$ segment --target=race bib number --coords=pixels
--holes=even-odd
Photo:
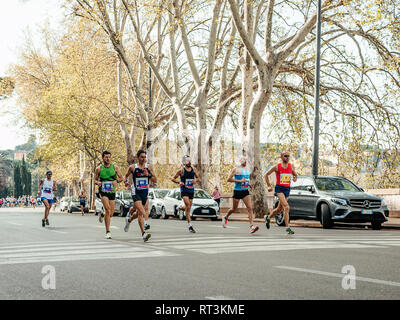
[[[112,181],[103,181],[102,184],[102,191],[105,192],[113,192],[113,185]]]
[[[280,184],[285,185],[290,185],[292,175],[290,174],[281,174],[280,177]]]
[[[45,193],[51,193],[52,192],[52,188],[44,188],[43,191]]]
[[[194,188],[193,181],[195,179],[186,179],[185,182],[185,187],[188,189],[192,189]]]
[[[146,177],[144,178],[137,178],[136,181],[136,189],[141,190],[149,189],[148,188],[148,178]]]
[[[244,189],[248,189],[250,185],[250,183],[249,179],[246,179],[246,181],[241,183],[241,188]]]

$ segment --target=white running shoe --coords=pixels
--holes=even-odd
[[[142,237],[144,241],[145,242],[146,242],[150,239],[151,235],[152,234],[148,233],[145,232]]]
[[[226,228],[227,223],[228,221],[225,216],[222,218],[222,227],[225,228]]]
[[[129,230],[130,224],[129,219],[130,218],[126,219],[126,223],[124,229],[125,232],[128,232]]]
[[[109,232],[107,232],[105,238],[108,239],[113,239],[111,237],[111,233]]]

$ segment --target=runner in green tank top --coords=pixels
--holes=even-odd
[[[96,168],[95,173],[95,182],[99,187],[99,192],[105,212],[104,221],[105,219],[106,235],[106,239],[111,239],[110,226],[110,222],[114,212],[115,200],[116,185],[124,180],[118,167],[111,163],[111,153],[105,150],[102,154],[103,164]],[[99,220],[102,223],[103,217],[100,213]]]

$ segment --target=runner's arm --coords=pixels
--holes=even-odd
[[[238,180],[234,179],[234,176],[236,173],[237,168],[233,169],[227,181],[230,182],[235,182],[233,183],[240,182],[245,182],[246,179],[244,177],[242,180]]]
[[[265,175],[265,180],[268,187],[268,191],[271,191],[272,189],[272,187],[269,179],[269,175],[273,174],[272,173],[277,171],[277,167],[275,166],[271,168]]]
[[[95,171],[95,178],[94,176],[95,184],[97,184],[99,186],[101,186],[101,182],[99,181],[100,167],[97,167]]]
[[[194,168],[193,168],[195,176],[195,178],[193,182],[193,184],[195,184],[199,182],[200,180],[197,170]]]
[[[44,179],[41,179],[38,186],[38,194],[40,194],[42,183],[43,185]]]
[[[126,187],[127,186],[129,185],[129,180],[128,180],[131,173],[131,166],[129,166],[127,172],[124,177],[124,181]]]
[[[53,191],[55,191],[56,193],[57,189],[57,184],[55,180],[53,182]]]
[[[150,179],[153,184],[157,184],[157,178],[155,174],[154,173],[153,167],[152,167],[149,163],[148,168],[150,172],[152,177],[150,178],[152,179]]]
[[[181,182],[176,180],[177,178],[182,176],[182,169],[180,169],[171,180],[173,182],[177,184],[180,184]]]
[[[118,166],[114,166],[115,170],[117,174],[117,183],[121,183],[120,182],[124,181],[124,179],[120,170]]]
[[[296,182],[297,180],[297,176],[298,176],[293,165],[292,166],[292,172],[293,178],[293,182]]]

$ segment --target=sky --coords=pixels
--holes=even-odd
[[[18,52],[18,48],[22,47],[24,40],[24,34],[28,28],[34,37],[37,30],[48,20],[51,26],[57,25],[63,17],[63,10],[60,5],[61,0],[0,0],[0,28],[1,32],[0,43],[0,76],[8,76],[7,71],[10,64],[17,63]],[[9,149],[13,149],[17,145],[25,143],[27,139],[32,132],[24,128],[16,97],[9,99],[0,101],[0,109],[1,113],[0,122],[0,150]],[[39,42],[35,41],[36,45]]]

